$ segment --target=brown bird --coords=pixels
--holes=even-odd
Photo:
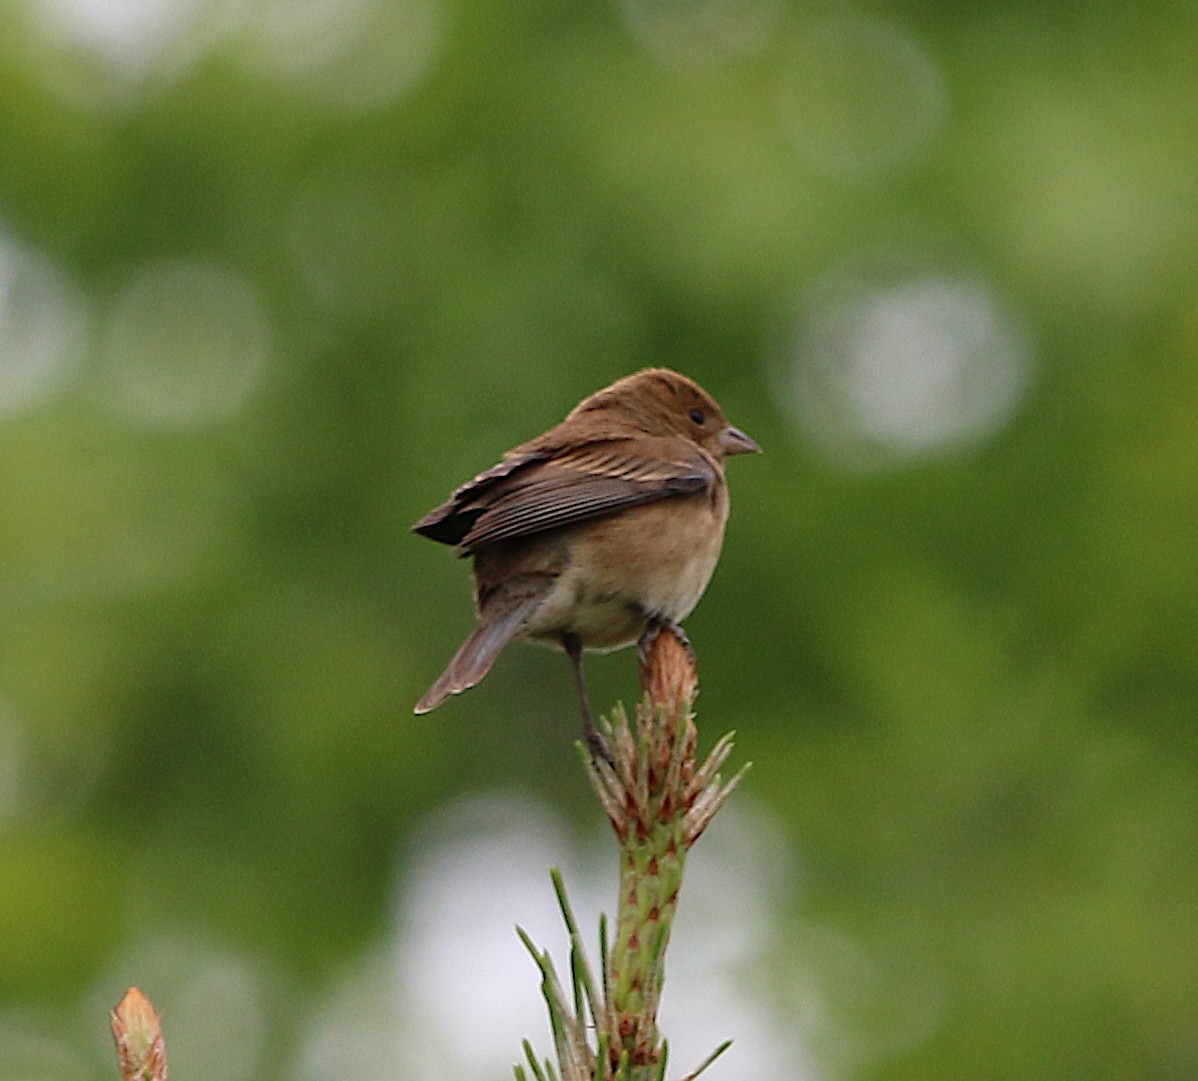
[[[518,636],[564,649],[573,664],[587,741],[593,751],[607,756],[590,714],[581,661],[582,650],[606,652],[629,645],[662,624],[675,626],[691,613],[706,588],[719,556],[729,511],[725,456],[761,451],[756,441],[728,423],[716,401],[691,379],[668,369],[647,369],[620,380],[580,402],[559,425],[508,452],[500,463],[479,474],[411,528],[472,557],[478,622],[440,677],[414,707],[417,714],[431,711],[449,697],[479,683],[508,642]]]

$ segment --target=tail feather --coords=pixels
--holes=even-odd
[[[503,649],[519,632],[522,626],[540,604],[541,598],[537,597],[526,601],[496,619],[482,621],[471,632],[441,675],[414,707],[415,714],[424,714],[434,709],[450,697],[474,686],[484,678]]]

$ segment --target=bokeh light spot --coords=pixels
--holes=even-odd
[[[171,85],[187,75],[227,30],[237,9],[235,0],[35,0],[31,7],[41,74],[50,87],[77,105],[122,107],[138,103],[151,88]]]
[[[987,283],[969,276],[881,262],[877,264],[840,268],[824,276],[812,290],[781,351],[776,388],[804,433],[837,458],[860,465],[915,459],[984,442],[1012,416],[1026,392],[1032,369],[1028,331],[1004,309]]]
[[[271,334],[266,314],[252,285],[233,269],[210,263],[175,262],[145,265],[117,296],[103,335],[101,358],[105,395],[122,414],[148,424],[198,426],[226,421],[244,406],[258,386],[271,350]]]
[[[402,1011],[393,977],[388,943],[383,943],[345,970],[322,999],[302,1031],[302,1038],[293,1068],[286,1075],[289,1081],[343,1081],[348,1077],[361,1081],[394,1081],[398,1078],[420,1076],[420,1065],[427,1066],[427,1058],[420,1060],[420,1053],[428,1046],[416,1040],[418,1046],[411,1049],[412,1070],[403,1069],[404,1051],[409,1039],[400,1026]]]
[[[388,105],[415,86],[431,68],[441,43],[444,14],[440,0],[262,0],[250,14],[243,29],[243,65],[248,69],[289,84],[302,96],[337,111],[356,112]]]
[[[783,117],[795,147],[813,170],[836,179],[863,179],[909,164],[940,130],[946,109],[946,94],[942,74],[927,48],[904,28],[876,18],[837,18],[811,27],[797,39],[782,81],[781,98]]]
[[[767,42],[777,22],[781,7],[780,0],[617,0],[618,10],[635,38],[651,53],[666,61],[688,66],[753,54]]]
[[[0,236],[0,416],[30,408],[59,390],[77,369],[84,350],[87,320],[81,295],[58,266],[38,251],[7,242]]]
[[[561,863],[569,843],[548,810],[518,795],[480,795],[440,809],[430,821],[421,855],[406,866],[399,899],[397,968],[402,1001],[414,1024],[411,1039],[452,1050],[452,1058],[441,1061],[442,1073],[463,1078],[485,1078],[516,1051],[512,1033],[541,1032],[544,1027],[543,1006],[537,998],[535,969],[513,931],[517,923],[563,958],[564,933],[557,929],[556,911],[546,868]],[[578,890],[574,900],[582,912],[597,911],[599,896],[594,886]],[[577,887],[579,875],[567,872]]]

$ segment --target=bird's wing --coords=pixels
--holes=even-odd
[[[524,464],[516,474],[510,472],[493,483],[470,510],[476,512],[471,526],[458,543],[464,551],[573,524],[673,496],[702,491],[717,481],[717,467],[694,445],[678,439],[639,439],[633,444],[628,441],[602,442],[555,453],[548,459]]]
[[[494,466],[482,472],[455,490],[446,502],[429,512],[411,527],[413,531],[434,540],[451,545],[458,545],[470,531],[474,523],[485,509],[487,495],[497,483],[537,462],[542,461],[548,456],[547,452],[522,452],[518,449]]]

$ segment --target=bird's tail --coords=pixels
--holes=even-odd
[[[450,696],[475,686],[487,673],[503,649],[540,604],[541,598],[535,596],[495,619],[485,619],[476,626],[458,650],[442,674],[414,707],[415,714],[424,714],[436,708]]]

